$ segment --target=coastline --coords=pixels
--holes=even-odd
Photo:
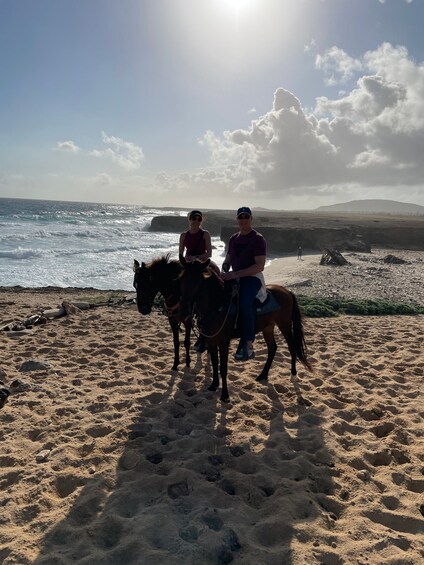
[[[320,266],[321,253],[304,252],[302,260],[298,260],[296,255],[291,254],[281,258],[273,259],[271,263],[265,270],[264,275],[267,284],[281,284],[288,287],[296,293],[314,297],[357,299],[381,299],[416,304],[424,306],[424,251],[414,251],[394,249],[376,248],[371,253],[343,252],[343,256],[349,261],[350,265],[342,266]],[[406,260],[406,264],[390,264],[384,263],[384,258],[390,255]]]

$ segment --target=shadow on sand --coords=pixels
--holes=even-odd
[[[81,488],[67,516],[46,534],[39,554],[34,563],[38,565],[57,565],[70,563],[107,565],[150,564],[207,564],[230,563],[281,565],[308,562],[313,556],[302,552],[312,545],[311,530],[323,521],[336,519],[330,496],[333,492],[332,463],[324,443],[320,417],[314,407],[300,404],[300,383],[279,378],[283,371],[279,358],[270,376],[271,383],[284,380],[285,384],[257,384],[249,373],[229,378],[234,405],[225,406],[218,401],[219,391],[211,394],[205,387],[211,377],[205,354],[198,357],[195,369],[177,373],[163,372],[159,377],[169,383],[167,390],[146,395],[128,430],[128,437],[116,468],[94,474]],[[338,563],[336,555],[317,550],[315,558],[324,563]],[[284,375],[288,365],[284,358]]]

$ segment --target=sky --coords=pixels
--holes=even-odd
[[[424,43],[422,31],[424,0],[0,0],[0,197],[12,197],[225,209],[246,205],[278,209],[302,209],[366,198],[382,198],[424,205]]]

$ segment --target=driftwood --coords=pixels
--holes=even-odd
[[[132,304],[136,302],[133,296],[125,296],[127,297],[116,299],[111,298],[108,302],[91,303],[85,302],[71,302],[64,300],[61,305],[56,308],[41,310],[37,313],[30,316],[25,320],[21,321],[12,320],[5,320],[0,323],[0,332],[4,331],[8,337],[17,337],[31,334],[30,330],[34,325],[45,324],[48,319],[54,319],[68,315],[80,314],[82,310],[86,310],[97,307],[106,306],[115,306],[125,304]]]
[[[320,262],[320,265],[332,265],[341,266],[351,264],[343,256],[338,250],[332,249],[324,249]]]
[[[81,310],[72,303],[71,303],[67,301],[63,301],[62,303],[62,307],[64,308],[66,314],[69,315],[74,315],[82,312],[81,311]]]

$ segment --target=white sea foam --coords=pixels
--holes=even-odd
[[[160,215],[186,215],[186,211],[167,211],[150,208],[97,204],[1,199],[0,214],[1,233],[0,238],[0,286],[20,285],[25,287],[58,286],[92,287],[102,289],[132,289],[133,274],[132,270],[133,260],[148,261],[168,253],[176,259],[178,255],[178,233],[155,233],[148,231],[152,217]],[[217,238],[213,238],[213,259],[219,263],[223,262],[224,244]]]

